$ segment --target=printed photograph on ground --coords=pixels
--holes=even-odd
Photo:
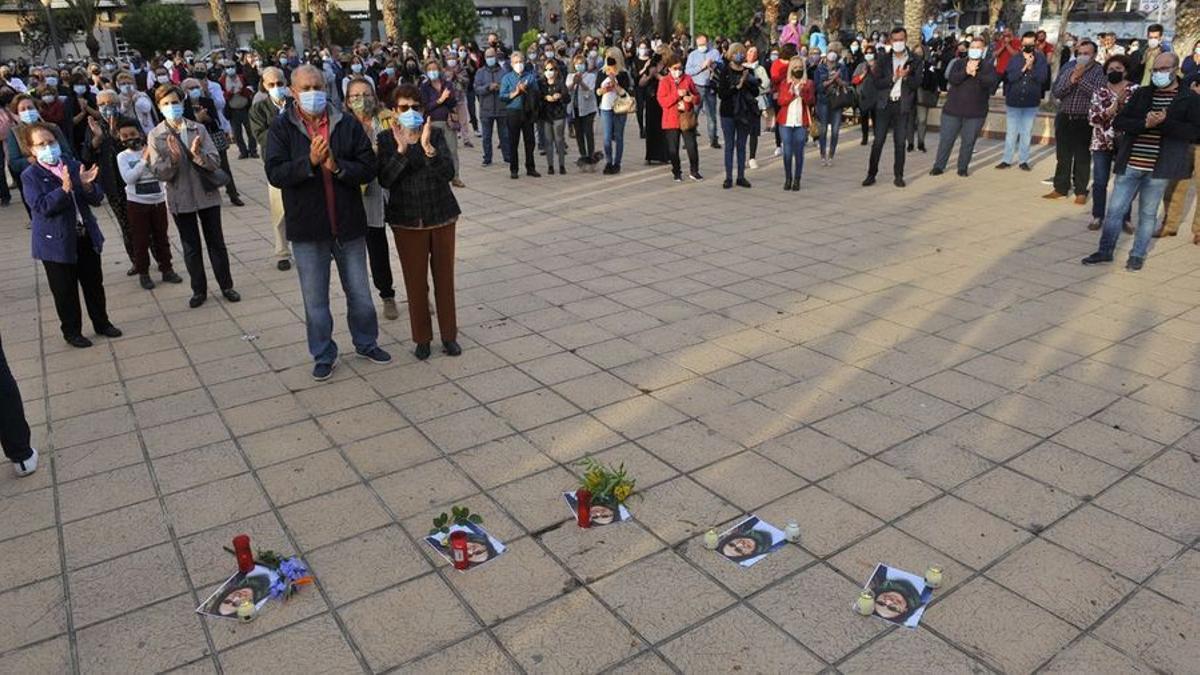
[[[875,599],[874,615],[892,623],[916,629],[922,617],[925,607],[932,597],[932,591],[921,576],[878,563],[864,588],[873,592]]]
[[[254,604],[256,610],[260,610],[270,598],[270,588],[278,578],[278,573],[262,565],[255,565],[254,569],[245,574],[236,573],[227,580],[196,609],[198,613],[221,618],[237,618],[237,608],[243,602],[248,600]]]
[[[760,561],[768,554],[786,543],[785,533],[781,530],[755,516],[751,515],[719,536],[717,551],[726,558],[744,567],[749,567]]]
[[[452,525],[446,534],[429,535],[425,537],[426,543],[449,562],[453,562],[450,548],[449,535],[462,530],[467,533],[467,559],[472,567],[488,562],[507,551],[505,545],[490,535],[482,526],[474,523],[469,523],[465,525]]]
[[[600,526],[628,520],[632,516],[623,504],[615,506],[611,503],[599,503],[593,502],[589,508],[591,526]],[[570,491],[562,493],[572,517],[577,517],[578,503],[575,493]]]

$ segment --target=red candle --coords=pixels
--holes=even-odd
[[[252,571],[255,565],[248,535],[241,534],[234,537],[233,541],[233,545],[240,573],[246,574]]]
[[[449,540],[450,540],[451,557],[455,569],[464,570],[468,568],[469,562],[467,555],[467,547],[468,541],[466,532],[462,531],[457,531],[450,534]]]
[[[585,489],[580,489],[576,491],[577,509],[577,522],[580,528],[590,528],[590,520],[591,492]]]

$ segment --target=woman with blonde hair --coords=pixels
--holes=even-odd
[[[803,40],[803,32],[800,28],[799,17],[799,13],[795,11],[789,13],[787,22],[781,31],[779,39],[779,45],[782,49],[782,45],[793,44],[798,50]]]
[[[797,56],[789,60],[786,77],[780,83],[776,92],[778,107],[776,122],[780,133],[784,164],[785,182],[783,187],[784,191],[798,191],[800,187],[804,151],[808,135],[808,129],[812,123],[812,108],[815,103],[815,86],[812,80],[808,79],[805,59]]]
[[[604,145],[603,149],[606,160],[605,174],[616,174],[620,172],[621,161],[623,153],[625,127],[627,112],[618,113],[615,109],[618,99],[632,95],[629,91],[632,87],[631,80],[625,69],[623,53],[620,48],[613,46],[605,50],[605,64],[597,77],[597,96],[599,100],[599,111],[602,123]]]

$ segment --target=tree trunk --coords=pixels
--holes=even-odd
[[[1192,54],[1197,41],[1200,41],[1200,3],[1191,1],[1177,3],[1176,13],[1176,36],[1173,50],[1184,58],[1189,58]]]
[[[100,45],[98,39],[96,38],[94,28],[93,29],[86,31],[85,44],[92,60],[99,60]]]
[[[401,29],[399,9],[397,0],[383,0],[383,17],[385,37],[388,42],[398,46],[401,42]]]
[[[827,4],[828,10],[828,14],[824,24],[827,34],[836,36],[841,29],[844,19],[846,0],[829,0]]]
[[[988,0],[988,5],[989,15],[988,25],[994,28],[1001,15],[1004,5],[1004,0]]]
[[[919,42],[921,38],[921,28],[929,12],[930,6],[929,0],[904,0],[904,25],[908,33],[908,39],[910,44],[915,44]]]
[[[1050,60],[1051,74],[1053,83],[1053,78],[1057,78],[1057,74],[1061,65],[1061,58],[1062,52],[1061,48],[1063,39],[1067,32],[1069,24],[1069,15],[1075,3],[1075,0],[1061,0],[1060,5],[1062,10],[1061,15],[1061,22],[1059,32],[1059,39],[1053,54]]]
[[[368,0],[368,8],[369,22],[368,39],[372,42],[377,42],[379,39],[379,30],[378,23],[376,18],[379,12],[378,0]]]
[[[312,34],[312,28],[309,14],[310,6],[309,0],[299,0],[299,16],[301,27],[301,39],[302,43],[300,52],[308,49],[313,45]]]
[[[292,7],[291,0],[274,0],[276,15],[276,28],[279,40],[284,44],[292,44],[294,40],[292,33],[292,18],[291,20]],[[273,58],[275,55],[269,55]]]
[[[563,20],[569,35],[578,36],[582,34],[582,19],[580,13],[580,0],[563,0],[562,6],[563,10]],[[519,40],[520,36],[513,35],[514,46]]]
[[[233,29],[226,0],[209,0],[210,12],[216,22],[222,46],[227,57],[237,48],[236,40],[236,36]]]
[[[780,13],[780,0],[762,0],[763,12],[763,24],[767,31],[770,38],[775,39],[778,35],[778,25]]]
[[[309,0],[309,4],[312,11],[312,29],[316,34],[316,40],[321,47],[327,47],[330,43],[328,20],[328,7],[327,0]]]

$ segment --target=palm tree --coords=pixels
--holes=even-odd
[[[1190,1],[1177,3],[1175,52],[1185,57],[1189,56],[1197,41],[1200,41],[1200,3]]]
[[[291,0],[274,0],[276,12],[276,19],[278,35],[278,39],[285,44],[290,44],[293,42],[291,14],[292,10]]]
[[[780,0],[762,0],[763,10],[763,23],[772,38],[777,37],[777,30],[780,11]]]
[[[232,54],[237,47],[236,40],[236,36],[233,29],[226,0],[208,0],[210,11],[217,25],[220,39],[223,47],[227,55]]]
[[[76,12],[84,28],[85,42],[90,56],[94,61],[99,59],[100,44],[95,35],[95,29],[98,17],[98,6],[99,0],[66,0],[68,6]]]
[[[563,12],[563,20],[568,32],[573,35],[577,36],[582,34],[582,22],[580,0],[563,0],[562,4]],[[514,45],[520,36],[513,36]]]
[[[930,0],[904,0],[904,25],[908,32],[909,41],[919,40],[921,35],[920,30],[925,18],[928,16],[932,7]]]
[[[376,17],[379,11],[377,0],[368,0],[369,29],[368,34],[368,38],[371,42],[375,42],[379,40],[379,31]]]
[[[301,50],[307,50],[313,45],[310,15],[310,4],[309,0],[299,0],[299,16],[301,28]]]
[[[327,0],[309,0],[309,5],[312,12],[312,28],[316,33],[317,41],[324,48],[330,44],[329,29],[328,4]]]
[[[399,6],[397,0],[384,0],[383,11],[384,30],[387,41],[397,45],[401,43],[401,27]]]

